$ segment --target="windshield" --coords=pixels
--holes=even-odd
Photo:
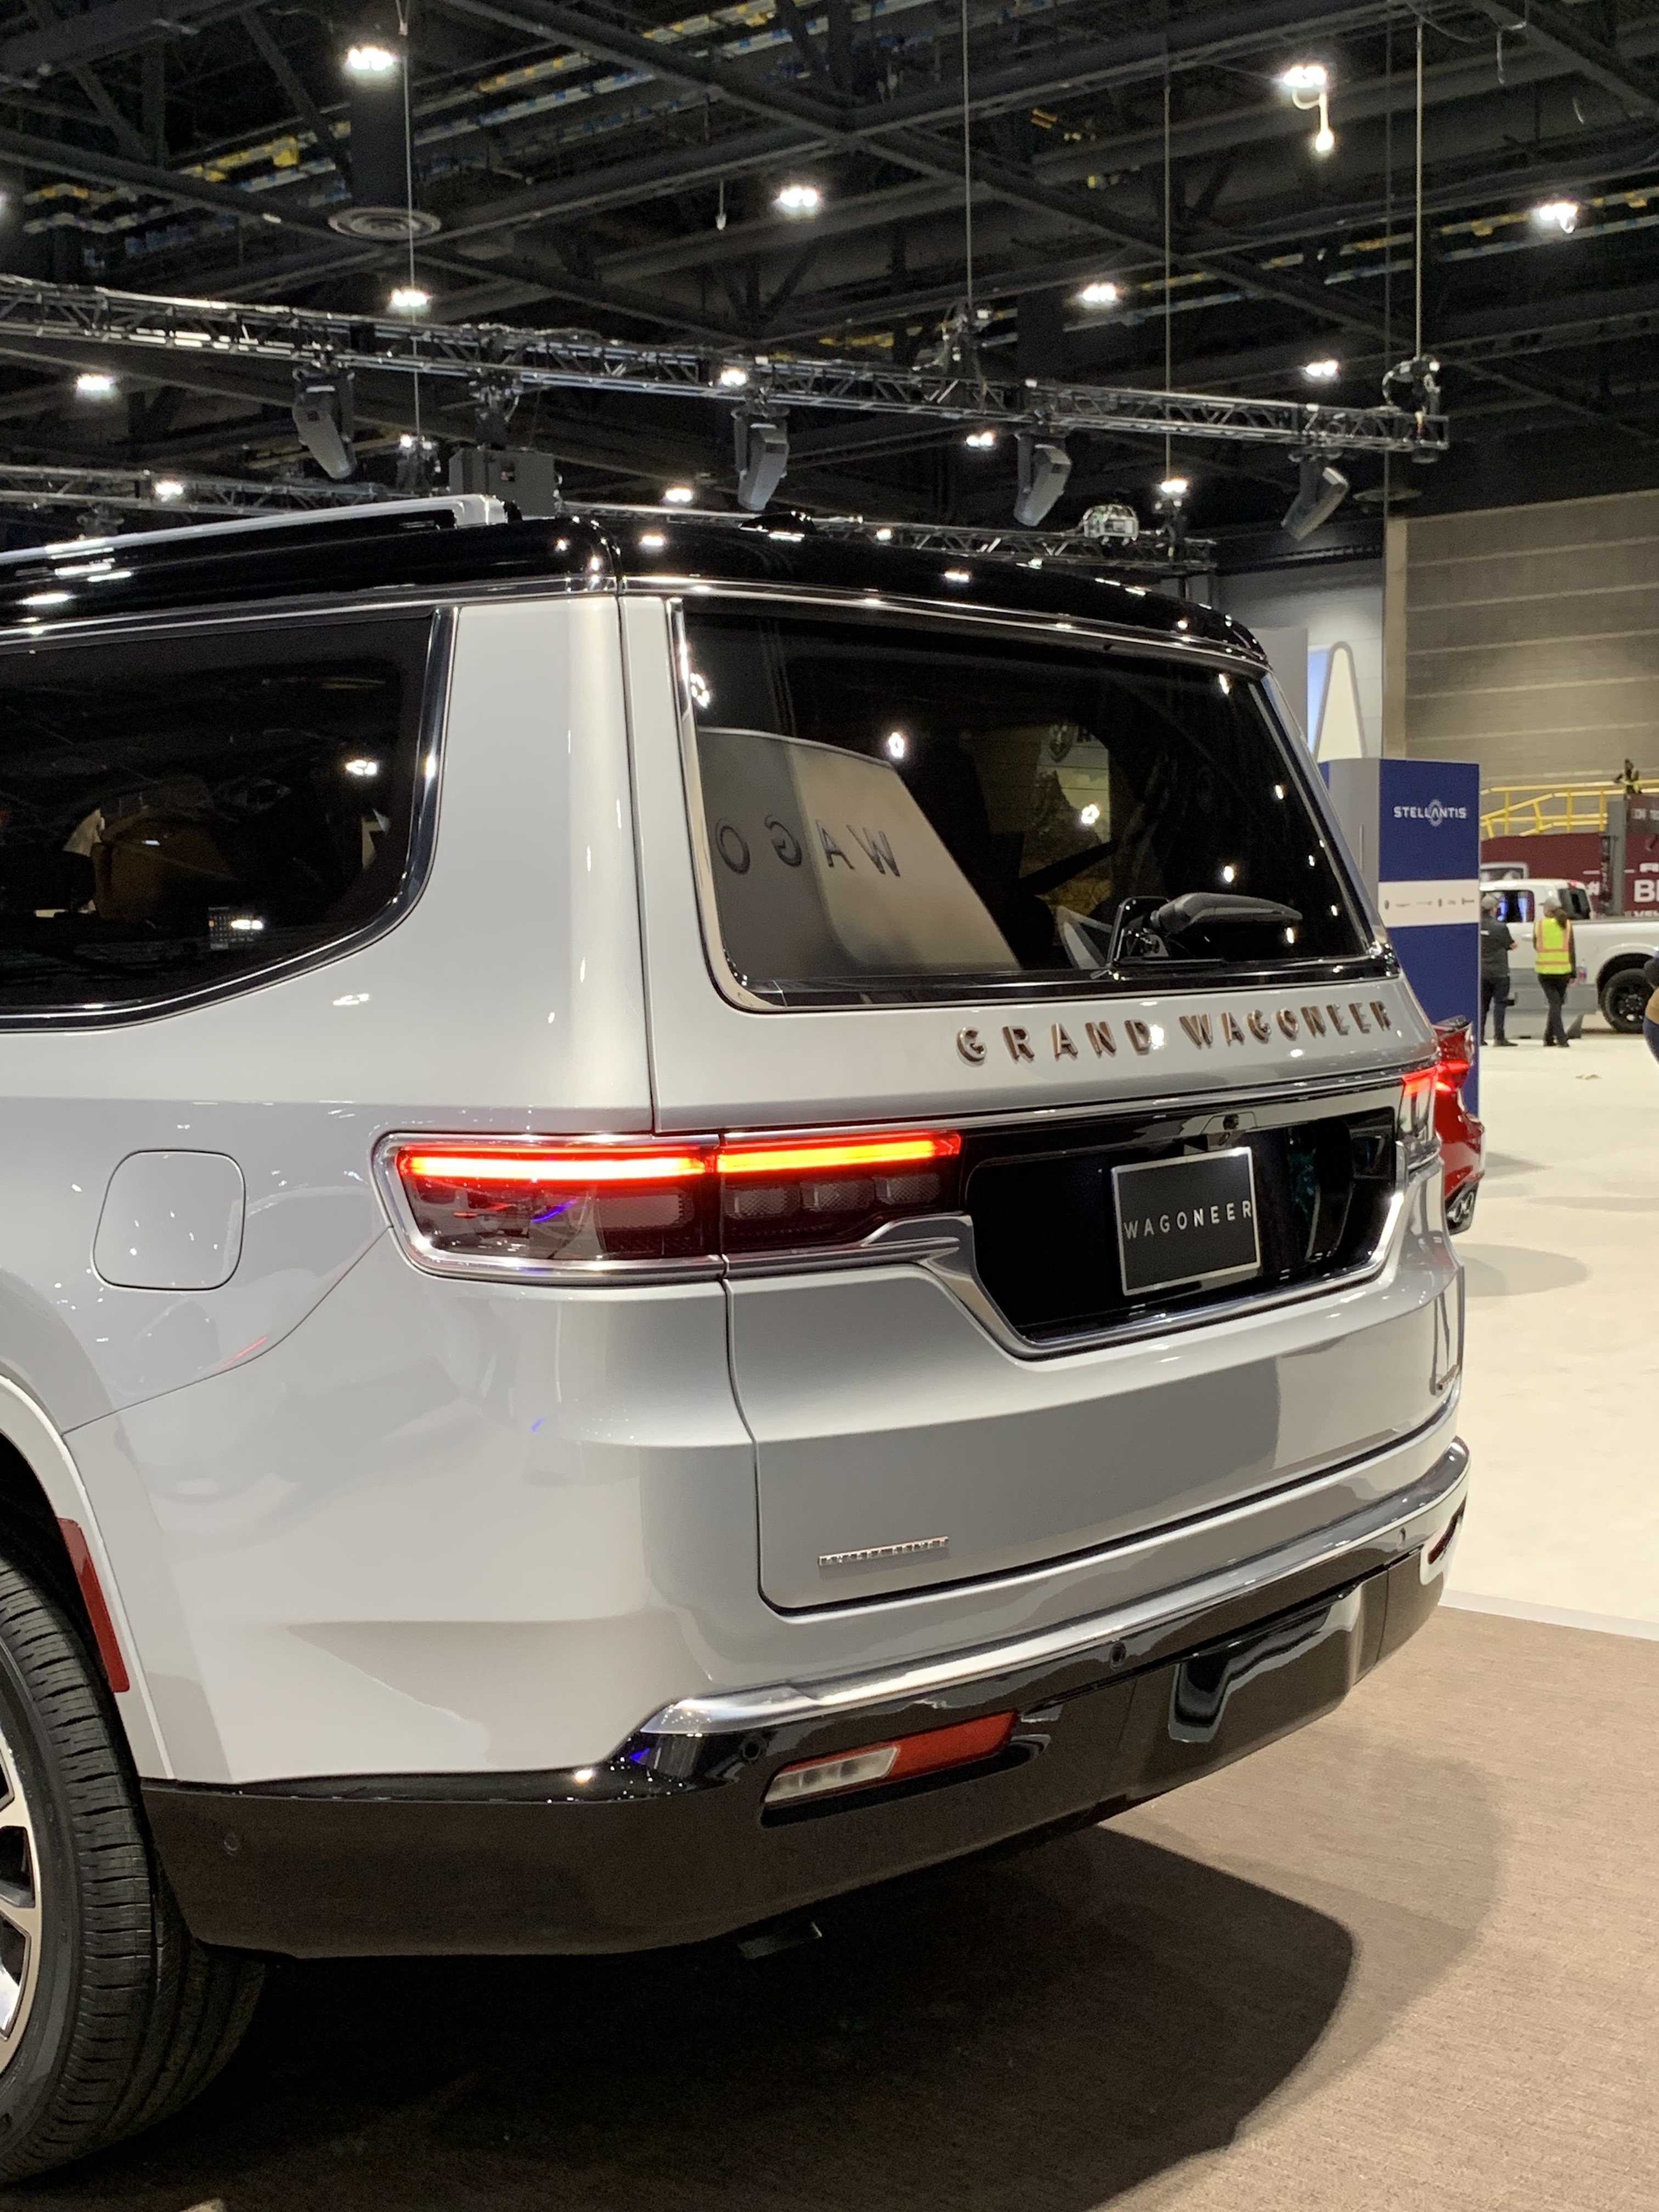
[[[1229,971],[1283,972],[1368,952],[1370,936],[1352,906],[1329,846],[1253,683],[1172,660],[895,622],[890,617],[807,618],[763,611],[690,610],[686,619],[686,670],[721,951],[746,990],[784,1005],[951,995],[995,988],[1097,988],[1103,974],[1139,988]]]

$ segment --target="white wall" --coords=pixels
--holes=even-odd
[[[1383,568],[1381,562],[1336,562],[1328,567],[1263,571],[1218,579],[1213,603],[1257,632],[1305,631],[1309,659],[1346,643],[1352,655],[1365,753],[1380,756],[1382,745],[1383,648]],[[1275,666],[1282,684],[1285,675]]]

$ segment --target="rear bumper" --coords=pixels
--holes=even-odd
[[[1419,1628],[1437,1602],[1467,1487],[1468,1452],[1456,1443],[1411,1487],[1312,1537],[1109,1614],[879,1674],[685,1702],[659,1712],[601,1766],[540,1774],[349,1778],[225,1789],[147,1783],[144,1798],[162,1863],[193,1931],[211,1943],[303,1956],[621,1951],[706,1938],[887,1878],[1071,1821],[1104,1817],[1224,1765],[1333,1709],[1363,1674]],[[763,1814],[765,1788],[781,1765],[1012,1706],[1020,1715],[1009,1749],[980,1767],[833,1802],[784,1819]]]

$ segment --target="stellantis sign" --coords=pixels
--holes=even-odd
[[[1469,811],[1467,806],[1444,804],[1437,797],[1425,805],[1395,804],[1392,811],[1395,820],[1423,820],[1437,830],[1445,821],[1467,821]]]

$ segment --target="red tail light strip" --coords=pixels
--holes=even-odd
[[[881,1138],[817,1140],[788,1144],[723,1144],[714,1156],[715,1171],[722,1176],[757,1176],[822,1173],[836,1170],[925,1164],[959,1156],[962,1140],[957,1132],[909,1133]]]
[[[693,1181],[710,1174],[714,1161],[708,1149],[587,1146],[515,1151],[491,1148],[431,1152],[407,1146],[398,1152],[397,1165],[403,1176],[458,1186],[477,1187],[493,1184],[521,1188],[622,1186]]]

